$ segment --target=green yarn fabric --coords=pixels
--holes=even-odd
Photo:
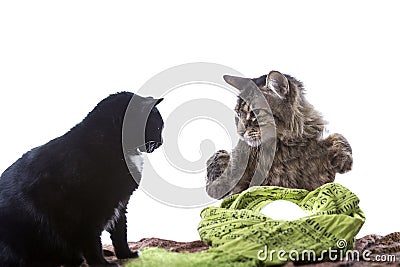
[[[202,220],[198,229],[201,239],[212,246],[216,250],[220,250],[227,254],[238,254],[249,259],[264,258],[265,253],[258,254],[260,250],[265,251],[265,245],[268,249],[264,265],[281,264],[287,262],[278,258],[290,259],[289,255],[290,251],[296,251],[300,254],[304,251],[314,251],[318,259],[321,255],[322,251],[337,248],[345,252],[348,249],[353,249],[354,239],[365,221],[364,214],[358,206],[359,200],[357,196],[342,185],[335,183],[328,183],[310,192],[299,189],[291,189],[279,187],[252,187],[240,194],[231,196],[225,199],[218,208],[210,207],[203,210],[201,214]],[[274,220],[267,216],[259,213],[260,209],[274,200],[286,200],[294,203],[304,210],[308,211],[309,215],[293,221]],[[280,255],[276,253],[269,255],[273,251],[286,251]],[[347,247],[342,247],[345,242]]]
[[[220,207],[207,207],[201,213],[201,220],[198,229],[201,239],[211,246],[209,250],[195,253],[173,253],[158,249],[146,249],[137,261],[128,266],[246,266],[266,266],[283,264],[291,260],[329,259],[327,251],[337,251],[337,258],[348,250],[353,248],[355,237],[365,221],[365,217],[358,205],[359,201],[358,197],[342,185],[335,183],[328,183],[311,192],[300,189],[293,189],[271,186],[252,187],[242,193],[231,196],[223,200]],[[284,200],[291,201],[310,214],[294,221],[275,220],[258,212],[266,205],[275,200]]]

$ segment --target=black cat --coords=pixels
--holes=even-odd
[[[161,136],[163,125],[162,117],[155,106],[162,100],[149,97],[141,97],[125,91],[109,96],[98,104],[87,116],[84,120],[62,136],[55,139],[26,153],[5,171],[0,178],[0,267],[31,266],[78,266],[85,260],[90,265],[105,265],[110,264],[103,258],[100,234],[105,229],[110,232],[117,258],[127,258],[136,257],[137,253],[130,250],[127,243],[126,230],[126,207],[131,194],[138,186],[141,177],[140,152],[151,152],[162,144]],[[126,112],[129,122],[123,120]],[[129,162],[129,158],[135,158],[134,162]]]

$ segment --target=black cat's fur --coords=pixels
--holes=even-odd
[[[139,126],[132,135],[140,136],[141,132],[145,137],[130,140],[131,152],[137,156],[142,152],[151,152],[162,144],[161,132],[163,127],[163,120],[155,106],[162,100],[149,97],[141,97],[125,91],[109,96],[98,104],[83,121],[62,136],[55,139],[26,153],[5,171],[0,178],[0,267],[31,266],[78,266],[85,260],[91,266],[98,266],[110,264],[103,257],[100,235],[104,229],[109,230],[117,258],[128,258],[137,256],[137,252],[132,252],[128,247],[126,233],[126,207],[131,194],[138,186],[137,182],[141,177],[133,179],[124,156],[122,145],[122,131],[125,113],[133,96],[136,101],[130,112],[134,112],[132,119],[148,116],[145,132]],[[141,176],[139,171],[132,175]],[[150,114],[144,114],[145,109]]]

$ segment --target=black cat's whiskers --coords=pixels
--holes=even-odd
[[[137,150],[146,149],[144,150],[148,153],[154,152],[153,151],[162,145],[162,143],[161,142],[153,141],[148,141],[141,145],[134,148],[134,150],[139,151]]]

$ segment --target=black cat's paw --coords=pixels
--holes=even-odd
[[[121,265],[120,265],[116,262],[112,261],[108,262],[110,261],[106,261],[102,263],[88,264],[89,267],[121,267]]]
[[[127,251],[123,253],[116,253],[116,257],[119,259],[123,259],[136,258],[138,257],[138,253],[137,251],[133,251],[129,250],[130,251]]]
[[[336,173],[344,173],[351,170],[353,162],[352,151],[351,147],[345,137],[340,134],[331,134],[326,140],[330,143],[330,147],[328,148],[329,152],[329,156],[330,162],[333,168]]]
[[[223,150],[219,150],[212,156],[207,160],[207,181],[213,181],[219,178],[225,171],[228,166],[230,159],[230,155],[227,151]]]

